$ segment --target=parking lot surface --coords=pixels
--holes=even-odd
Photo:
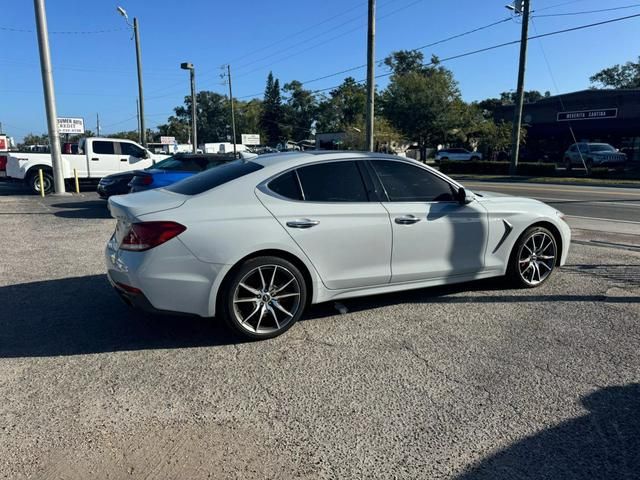
[[[265,342],[240,342],[214,319],[148,316],[130,311],[110,288],[103,267],[103,248],[115,226],[102,201],[89,191],[77,196],[40,198],[0,183],[0,473],[3,478],[309,478],[547,479],[640,478],[640,250],[614,242],[590,244],[587,229],[572,247],[568,264],[539,289],[514,290],[497,280],[343,301],[348,313],[340,314],[333,304],[316,305],[285,335]]]

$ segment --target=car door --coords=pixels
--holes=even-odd
[[[385,200],[382,205],[389,211],[393,229],[392,270],[392,283],[451,278],[479,273],[484,267],[484,258],[488,234],[488,222],[486,210],[477,202],[462,204],[455,200],[456,187],[432,171],[402,160],[372,160],[370,164],[384,192]]]
[[[117,147],[117,142],[108,140],[94,140],[91,144],[91,150],[88,163],[89,171],[89,176],[93,178],[101,178],[119,171],[120,156]]]
[[[140,170],[152,166],[153,162],[152,160],[146,157],[148,156],[147,151],[136,144],[131,142],[119,141],[117,144],[117,150],[120,154],[119,159],[119,170],[123,171]]]
[[[356,161],[331,161],[307,165],[284,173],[258,187],[256,193],[266,208],[270,211],[314,265],[326,287],[330,289],[343,289],[388,284],[391,276],[391,225],[387,211],[377,199],[372,189],[367,189],[364,181],[370,181]]]

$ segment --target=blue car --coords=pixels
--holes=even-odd
[[[165,187],[178,181],[209,169],[234,160],[233,156],[214,154],[177,154],[165,159],[146,169],[133,172],[133,177],[129,183],[130,193]]]

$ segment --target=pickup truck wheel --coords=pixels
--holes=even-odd
[[[43,173],[43,181],[44,191],[46,195],[52,192],[54,183],[52,173],[45,170]],[[28,184],[34,194],[40,194],[40,183],[38,170],[29,176]]]

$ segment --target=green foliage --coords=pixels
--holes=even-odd
[[[284,114],[285,122],[290,133],[288,137],[296,141],[304,140],[309,138],[312,125],[315,119],[318,109],[318,103],[312,92],[303,88],[301,82],[295,80],[284,85],[283,90],[289,97],[284,107]]]
[[[590,77],[590,81],[595,84],[605,88],[627,89],[636,88],[640,88],[640,56],[637,62],[628,62],[622,65],[618,64],[604,69]]]
[[[442,161],[439,165],[440,171],[447,174],[481,174],[508,175],[510,162],[480,161]],[[545,163],[518,163],[517,175],[534,176],[554,176],[556,168],[555,164]]]
[[[34,145],[49,145],[49,139],[48,134],[43,134],[39,135],[31,133],[24,136],[23,141],[19,146]]]
[[[421,149],[459,139],[465,123],[461,116],[466,107],[460,96],[460,92],[451,72],[442,66],[426,66],[418,65],[418,60],[422,61],[422,54],[418,52],[396,52],[387,59],[387,63],[393,70],[390,83],[381,96],[382,112],[392,125],[409,138],[417,141]]]
[[[319,102],[316,118],[317,122],[316,127],[319,132],[331,132],[348,131],[350,127],[356,126],[364,122],[366,102],[366,88],[363,84],[359,83],[352,77],[347,77],[342,84],[330,92],[330,96]]]
[[[287,135],[284,123],[284,111],[280,91],[279,80],[274,78],[271,71],[268,76],[265,91],[262,107],[261,126],[265,134],[265,144],[274,145],[285,139]]]
[[[126,139],[131,140],[137,142],[139,141],[139,137],[138,130],[131,130],[129,131],[122,131],[107,135],[108,138],[115,138]]]

